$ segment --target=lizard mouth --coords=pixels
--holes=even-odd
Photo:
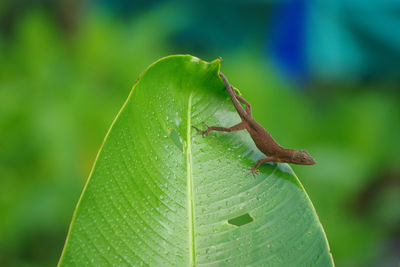
[[[316,164],[316,161],[312,158],[311,158],[304,164],[308,165],[312,165]]]

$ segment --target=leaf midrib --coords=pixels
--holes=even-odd
[[[191,147],[191,120],[192,98],[192,94],[190,94],[188,101],[187,124],[187,145],[186,149],[187,169],[187,175],[188,197],[188,207],[189,229],[189,249],[190,253],[189,254],[190,258],[189,261],[191,266],[195,266],[195,246],[194,223],[194,206],[193,187],[192,170]]]

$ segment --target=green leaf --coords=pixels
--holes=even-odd
[[[215,132],[203,138],[190,126],[195,125],[201,127],[202,123],[212,125],[231,126],[241,121],[235,111],[222,81],[219,76],[220,60],[208,63],[191,56],[170,56],[155,62],[141,76],[110,128],[76,209],[59,265],[64,266],[143,265],[164,266],[332,266],[333,262],[324,232],[306,192],[291,169],[287,164],[265,164],[259,168],[260,174],[255,178],[249,174],[249,168],[263,155],[258,151],[246,131],[230,133]]]

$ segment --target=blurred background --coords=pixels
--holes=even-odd
[[[106,132],[139,75],[150,64],[161,57],[172,54],[191,54],[208,61],[223,57],[222,71],[252,105],[255,117],[283,146],[307,149],[319,163],[313,167],[293,166],[311,198],[326,231],[336,266],[398,266],[400,258],[400,2],[396,0],[375,1],[341,0],[334,1],[312,0],[156,1],[100,0],[94,1],[4,0],[0,2],[0,266],[55,266],[61,253],[74,208]]]

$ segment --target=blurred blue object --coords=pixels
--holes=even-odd
[[[286,74],[297,79],[301,79],[307,76],[308,69],[305,52],[305,34],[306,2],[303,0],[295,0],[281,3],[277,8],[273,22],[273,26],[270,38],[271,42],[269,54],[273,57],[281,71]]]
[[[372,1],[348,0],[329,1],[325,0],[293,0],[279,3],[277,7],[277,15],[272,24],[272,37],[268,46],[271,51],[273,58],[277,61],[283,72],[295,78],[310,79],[362,79],[366,77],[373,77],[392,76],[398,74],[400,63],[400,1],[396,0]]]

